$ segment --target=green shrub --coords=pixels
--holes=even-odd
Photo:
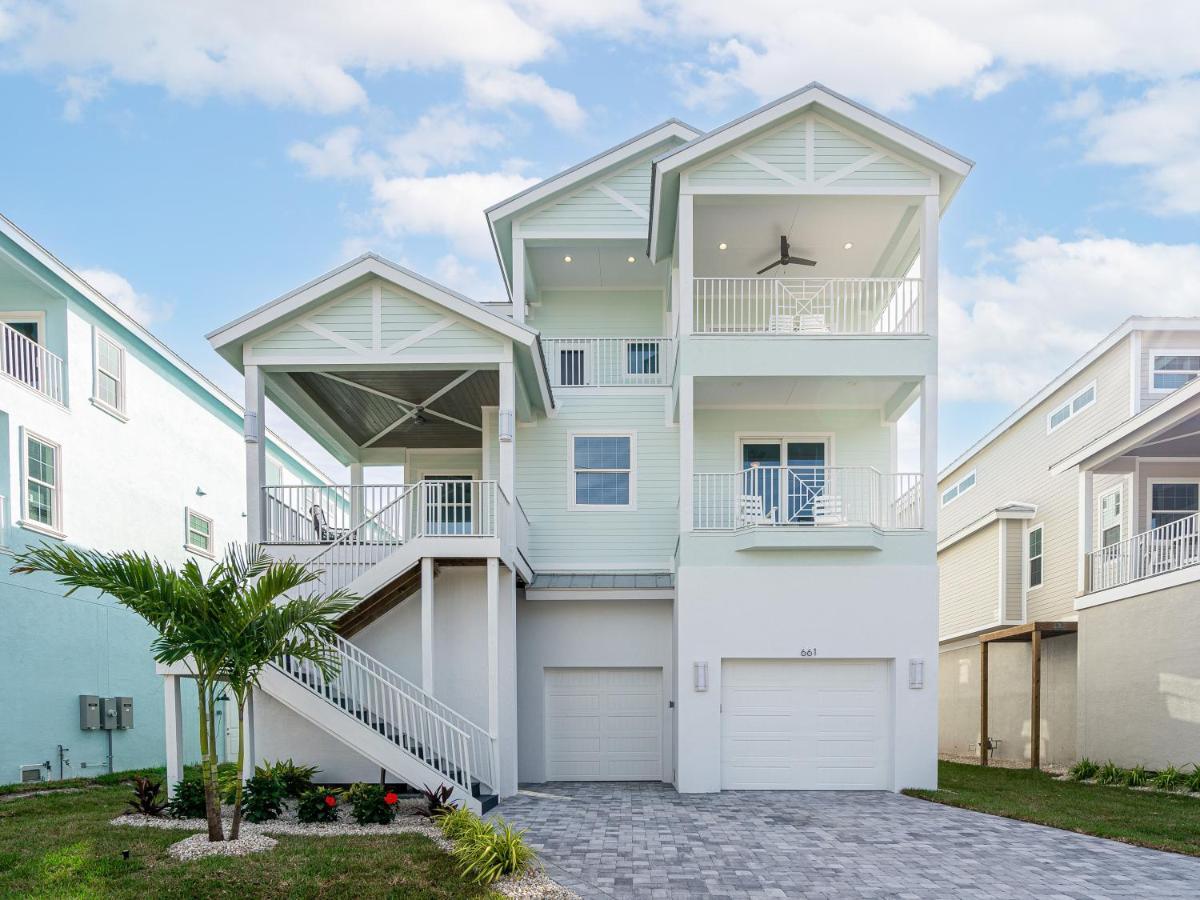
[[[1109,759],[1099,770],[1096,775],[1097,782],[1103,785],[1119,785],[1125,783],[1125,772]]]
[[[338,791],[322,787],[311,789],[300,798],[298,809],[298,817],[301,822],[308,823],[337,822],[339,816],[338,808],[339,802]]]
[[[448,808],[435,817],[436,822],[445,837],[452,841],[462,840],[482,830],[490,830],[490,825],[466,807],[460,808]]]
[[[351,813],[352,817],[359,825],[378,824],[384,825],[389,824],[394,820],[396,813],[396,805],[399,798],[397,794],[379,785],[363,785],[355,794]]]
[[[297,764],[291,758],[271,763],[265,761],[263,766],[256,766],[256,775],[270,775],[280,780],[283,785],[286,796],[294,799],[298,799],[311,789],[314,776],[319,772],[319,768],[315,766],[302,766]]]
[[[1131,769],[1125,770],[1123,782],[1127,787],[1142,787],[1149,784],[1151,777],[1144,765],[1139,764]]]
[[[457,841],[452,852],[458,864],[460,874],[471,882],[482,885],[490,884],[500,878],[522,873],[536,862],[536,854],[524,841],[524,830],[517,831],[501,819],[497,819],[493,825],[473,830]]]
[[[259,823],[277,818],[281,814],[286,796],[283,783],[280,779],[272,775],[257,774],[245,782],[242,797],[242,809],[244,817],[250,822]]]
[[[1085,756],[1079,760],[1069,771],[1069,777],[1076,781],[1084,781],[1096,777],[1101,767],[1096,763]]]
[[[1185,776],[1184,783],[1184,787],[1190,792],[1200,792],[1200,764],[1192,764],[1192,771]]]
[[[1181,770],[1172,764],[1156,773],[1150,783],[1157,789],[1169,791],[1176,791],[1182,788],[1186,781],[1186,776]]]
[[[133,812],[153,817],[161,817],[168,804],[161,796],[162,783],[149,777],[135,775],[133,797],[127,801]]]
[[[345,800],[352,804],[357,803],[359,798],[363,792],[368,790],[373,787],[378,786],[369,783],[355,782],[346,789],[345,794]]]
[[[199,775],[186,777],[175,785],[174,798],[168,803],[167,810],[171,816],[184,819],[205,818],[206,814],[206,808],[203,783]]]

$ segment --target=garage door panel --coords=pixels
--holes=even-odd
[[[596,668],[591,669],[547,669],[545,673],[546,780],[659,780],[662,775],[662,671],[657,669]],[[582,735],[590,737],[586,743],[575,738]],[[585,709],[590,715],[579,715]]]

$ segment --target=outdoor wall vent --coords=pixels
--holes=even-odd
[[[909,689],[922,689],[924,686],[924,677],[925,661],[921,658],[914,658],[909,660]]]

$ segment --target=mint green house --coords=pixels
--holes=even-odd
[[[340,622],[342,673],[331,681],[288,659],[268,671],[255,696],[251,740],[260,759],[304,749],[333,781],[377,777],[380,767],[402,782],[454,784],[461,800],[484,809],[525,782],[644,779],[672,783],[681,793],[739,789],[897,789],[936,783],[937,578],[935,540],[938,224],[971,166],[965,159],[815,83],[707,134],[668,120],[486,211],[509,301],[479,304],[375,255],[364,255],[211,333],[211,345],[245,376],[249,462],[245,495],[251,530],[277,554],[309,561],[328,586],[348,586],[364,599]],[[268,397],[350,468],[349,484],[311,487],[275,483],[255,428]],[[897,422],[911,409],[918,422],[920,462],[907,472],[897,466]],[[372,485],[367,468],[404,465],[404,484]],[[184,673],[164,670],[172,710]]]

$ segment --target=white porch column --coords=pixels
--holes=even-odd
[[[252,543],[260,543],[264,538],[264,508],[262,487],[265,481],[266,449],[264,374],[257,365],[246,365],[244,369],[245,390],[244,436],[246,452],[246,492],[247,540]]]
[[[181,704],[181,677],[174,675],[164,675],[163,679],[164,687],[165,721],[166,775],[167,799],[174,799],[175,787],[183,778],[183,728]]]
[[[513,320],[519,323],[524,323],[526,303],[525,290],[525,256],[524,239],[514,237],[512,241],[512,286]]]
[[[421,625],[421,668],[422,674],[421,687],[428,695],[433,695],[434,691],[433,639],[434,633],[434,561],[432,557],[422,557],[421,562],[421,605],[420,609]]]
[[[694,282],[693,198],[691,194],[681,193],[678,199],[676,252],[678,261],[680,278],[679,293],[679,319],[681,336],[690,335],[693,331],[695,299]]]
[[[493,765],[496,772],[501,773],[498,743],[500,720],[500,604],[499,561],[496,557],[488,557],[486,565],[486,608],[488,719],[488,732],[493,741],[494,748]]]
[[[1094,486],[1094,477],[1092,471],[1080,468],[1078,479],[1078,541],[1079,545],[1077,587],[1078,594],[1082,595],[1088,591],[1088,556],[1093,548]]]
[[[356,526],[363,521],[363,514],[364,506],[362,485],[363,487],[364,468],[361,463],[350,463],[349,472],[351,488],[350,506],[352,527]]]
[[[920,437],[920,464],[922,491],[922,523],[925,530],[936,533],[937,523],[937,479],[938,475],[937,458],[937,375],[927,375],[922,379],[920,401],[921,432]]]
[[[920,450],[922,481],[922,505],[923,525],[926,530],[936,533],[937,510],[937,376],[938,286],[940,201],[937,194],[924,196],[920,228],[920,271],[923,307],[923,330],[933,339],[932,356],[933,373],[923,377],[921,389],[921,433]]]
[[[931,336],[936,336],[938,332],[938,285],[940,201],[937,194],[924,196],[920,232],[920,271],[923,305],[924,331]]]
[[[255,738],[256,733],[255,724],[255,703],[254,690],[252,689],[248,692],[244,717],[244,721],[240,723],[243,730],[244,754],[242,777],[245,781],[255,776],[256,749]]]
[[[506,418],[510,432],[508,440],[500,440],[497,434],[499,453],[499,471],[493,475],[508,501],[507,507],[497,499],[495,514],[498,532],[510,546],[516,543],[515,517],[516,513],[515,471],[516,439],[516,394],[515,367],[510,355],[509,360],[499,363],[499,406],[497,416],[497,428],[500,433],[504,432]],[[508,350],[511,355],[511,344]]]
[[[680,516],[679,527],[681,532],[691,531],[693,527],[694,467],[694,430],[693,426],[694,414],[694,376],[681,374],[679,382],[679,430],[680,464],[679,503]]]

